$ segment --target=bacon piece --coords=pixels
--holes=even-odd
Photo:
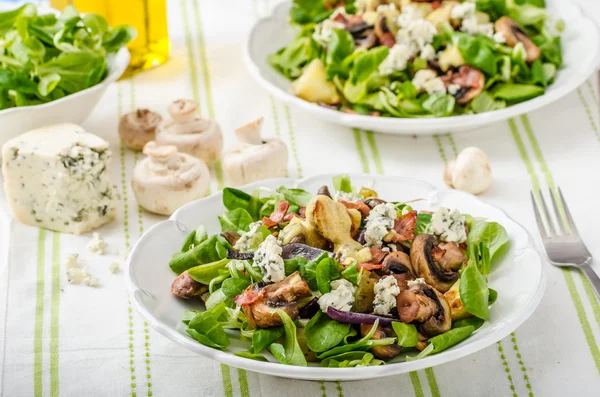
[[[384,265],[367,262],[365,263],[361,263],[357,265],[357,267],[362,268],[369,271],[380,269],[383,267],[383,266]]]
[[[283,220],[290,206],[289,202],[285,201],[286,200],[281,200],[278,204],[276,210],[268,217],[263,217],[263,223],[268,229],[276,225]]]
[[[364,218],[366,218],[370,213],[370,207],[363,202],[362,201],[358,202],[348,202],[343,200],[339,200],[339,202],[349,209],[355,209],[359,210]]]
[[[256,302],[264,296],[266,292],[266,288],[256,288],[256,285],[252,285],[245,290],[244,290],[242,294],[238,295],[233,298],[236,304],[241,307],[251,305]]]
[[[385,258],[389,253],[389,252],[379,249],[375,248],[371,248],[370,250],[371,256],[371,261],[374,263],[378,264],[382,263]]]
[[[394,237],[394,242],[413,240],[415,237],[414,232],[415,232],[417,216],[417,211],[412,211],[407,213],[400,218],[395,220],[394,229],[397,233]]]
[[[432,3],[431,1],[432,9],[435,10],[442,6],[442,1],[440,0],[434,0]]]
[[[297,213],[293,212],[290,213],[285,215],[283,219],[283,221],[288,222],[295,217],[301,218],[300,217]]]

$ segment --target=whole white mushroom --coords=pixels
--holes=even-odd
[[[215,162],[220,157],[223,145],[223,138],[220,126],[215,121],[207,119],[197,115],[198,106],[194,101],[188,100],[177,100],[167,108],[173,120],[164,121],[158,125],[156,132],[156,141],[162,145],[174,145],[181,152],[189,154],[202,160],[209,165]]]
[[[488,159],[485,153],[481,150],[475,147],[468,147],[461,151],[455,160],[447,164],[444,174],[444,181],[449,187],[475,194],[481,194],[489,188],[492,182],[492,174]]]
[[[222,162],[224,174],[229,183],[233,186],[237,186],[260,180],[285,176],[287,172],[288,158],[288,150],[286,144],[280,138],[261,138],[260,133],[264,119],[260,118],[239,128],[235,131],[238,139],[242,144],[224,156]]]
[[[189,202],[204,196],[209,186],[210,176],[208,168],[203,161],[185,153],[179,153],[176,146],[160,146],[154,140],[146,144],[143,151],[148,157],[139,162],[133,170],[132,186],[138,204],[147,211],[163,215],[170,215],[179,207]]]

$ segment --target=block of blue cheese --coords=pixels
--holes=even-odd
[[[109,169],[111,154],[108,143],[96,135],[87,132],[78,125],[64,123],[49,126],[27,132],[5,143],[2,148],[2,170],[4,178],[4,186],[8,201],[17,219],[25,224],[62,232],[78,234],[92,230],[114,219],[119,198],[117,189],[110,180]]]

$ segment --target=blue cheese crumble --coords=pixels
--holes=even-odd
[[[396,307],[396,297],[400,292],[400,290],[396,278],[392,276],[388,276],[380,279],[374,286],[375,297],[373,302],[374,306],[374,313],[381,315],[388,315],[392,309]]]
[[[256,249],[258,245],[262,240],[262,235],[259,231],[259,228],[263,225],[262,221],[258,221],[253,223],[249,225],[249,231],[242,234],[233,248],[241,252],[247,252],[251,250]]]
[[[263,275],[263,281],[268,282],[277,282],[285,279],[284,261],[281,255],[282,253],[282,247],[277,242],[276,237],[269,235],[264,242],[260,244],[254,255],[254,265],[258,266],[261,270]]]
[[[465,226],[466,218],[457,210],[453,210],[452,212],[446,208],[440,207],[432,216],[431,227],[432,233],[439,237],[443,241],[461,243],[466,241],[467,237]]]
[[[379,66],[379,73],[386,75],[405,70],[407,67],[409,60],[420,53],[426,59],[431,59],[433,49],[430,45],[437,32],[435,25],[423,18],[421,11],[414,5],[402,6],[402,14],[397,18],[396,22],[400,29],[396,34],[396,43],[390,50],[389,54]]]
[[[355,298],[354,296],[356,288],[352,283],[344,279],[338,279],[340,280],[335,280],[330,283],[332,290],[329,292],[324,294],[318,299],[318,303],[322,311],[326,312],[329,306],[341,311],[350,311],[354,302]]]
[[[383,239],[389,232],[393,228],[396,217],[396,209],[394,205],[390,203],[380,204],[373,208],[367,218],[365,233],[365,240],[368,246],[372,248],[380,248],[383,243]]]
[[[359,202],[359,201],[363,200],[363,197],[358,194],[354,192],[347,193],[342,191],[337,191],[334,196],[334,200],[337,201],[344,201],[352,203]]]

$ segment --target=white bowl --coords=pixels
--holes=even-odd
[[[438,190],[428,183],[413,179],[390,176],[371,176],[363,174],[355,174],[350,176],[355,186],[372,186],[382,197],[399,201],[406,201],[417,198],[426,199],[415,204],[416,209],[434,209],[440,206],[457,208],[464,213],[498,222],[506,228],[510,239],[510,246],[502,261],[494,266],[489,277],[490,287],[498,291],[498,299],[491,308],[489,320],[467,340],[439,354],[415,361],[391,363],[383,366],[360,368],[322,368],[314,365],[307,367],[297,367],[280,364],[269,354],[264,355],[272,362],[261,362],[234,356],[233,351],[248,350],[248,344],[232,337],[228,351],[219,351],[200,344],[186,334],[181,318],[183,311],[192,308],[200,309],[204,305],[178,299],[170,293],[170,286],[176,276],[170,269],[168,265],[173,253],[178,252],[189,232],[202,223],[211,232],[216,234],[220,229],[217,216],[224,211],[221,192],[185,205],[174,213],[169,220],[158,223],[143,235],[131,252],[125,274],[133,305],[151,326],[166,337],[190,350],[228,365],[266,374],[291,378],[319,380],[353,380],[374,378],[408,372],[448,362],[478,351],[506,337],[527,319],[533,312],[542,298],[546,283],[545,271],[540,257],[533,246],[528,232],[499,209],[493,207],[467,193],[450,190]],[[312,177],[297,181],[286,179],[269,180],[249,185],[241,189],[249,192],[258,187],[276,188],[281,185],[301,187],[315,193],[320,186],[331,183],[331,174]]]
[[[500,110],[481,114],[458,116],[443,118],[408,119],[347,114],[326,108],[299,98],[290,93],[290,81],[271,67],[266,60],[268,56],[290,43],[297,34],[297,30],[289,24],[288,14],[291,2],[287,1],[275,8],[272,16],[261,19],[254,25],[247,39],[244,51],[244,61],[252,77],[271,94],[288,104],[305,111],[316,118],[349,127],[393,134],[424,135],[444,132],[458,132],[472,129],[517,116],[542,107],[563,97],[574,90],[583,83],[600,63],[600,35],[597,24],[590,18],[584,15],[580,7],[570,0],[547,0],[548,8],[552,15],[562,18],[566,23],[566,29],[563,36],[564,66],[559,72],[555,83],[551,85],[543,96]]]
[[[54,101],[38,105],[11,108],[0,111],[0,146],[14,137],[29,130],[53,124],[68,122],[80,124],[87,119],[110,84],[118,80],[126,70],[130,59],[130,54],[127,48],[123,47],[115,54],[110,54],[107,60],[108,73],[104,80],[94,86]],[[43,13],[56,12],[48,7],[40,6],[39,10]],[[10,7],[4,5],[0,7],[0,11],[10,8],[14,8],[14,4]]]

